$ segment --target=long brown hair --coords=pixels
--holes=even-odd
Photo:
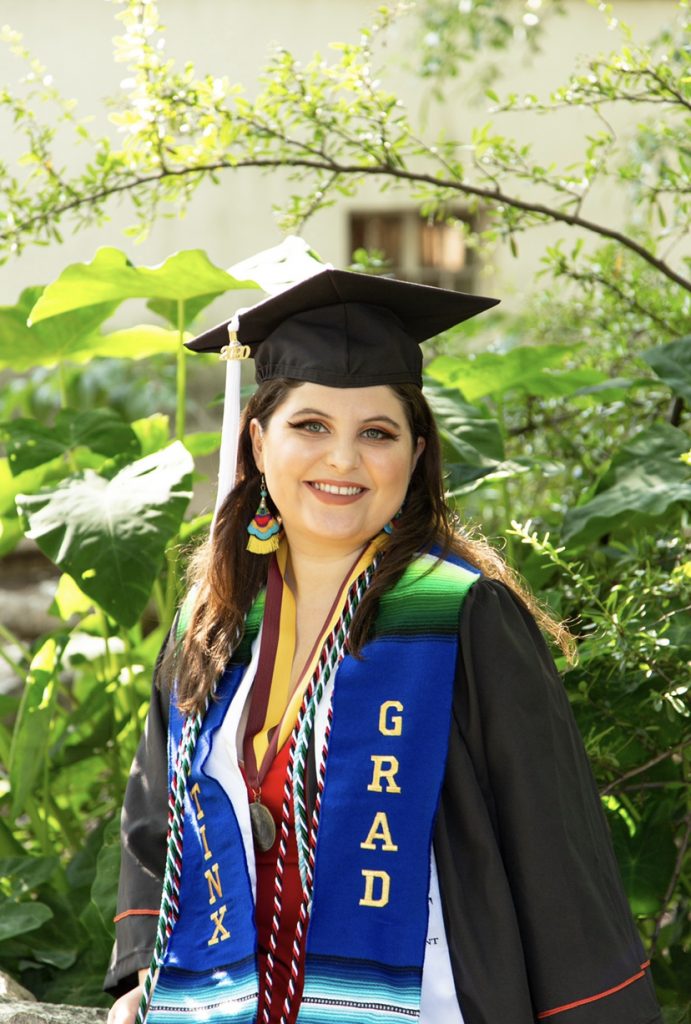
[[[246,551],[246,527],[259,503],[260,475],[253,456],[249,425],[255,417],[264,429],[290,389],[300,386],[300,381],[277,379],[261,384],[246,406],[240,429],[236,483],[219,511],[212,537],[196,551],[190,563],[188,581],[198,592],[181,651],[169,653],[179,678],[179,708],[188,712],[199,708],[241,638],[246,614],[266,580],[268,559]],[[521,599],[540,625],[568,657],[572,654],[573,640],[567,629],[543,609],[497,552],[486,541],[472,537],[462,529],[447,504],[444,492],[440,439],[432,413],[420,389],[411,383],[390,386],[402,403],[413,440],[422,437],[426,442],[412,475],[403,512],[385,548],[371,584],[357,608],[350,630],[349,651],[358,656],[372,629],[380,596],[397,582],[414,556],[438,546],[443,554],[454,553],[475,566],[487,577],[502,581]]]

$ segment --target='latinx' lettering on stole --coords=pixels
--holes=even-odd
[[[399,795],[402,791],[396,780],[399,767],[398,757],[387,754],[372,754],[372,779],[367,787],[368,791],[387,795]],[[364,894],[358,903],[362,906],[383,908],[389,903],[391,878],[387,871],[363,868],[361,872],[364,880]],[[369,832],[360,846],[363,850],[395,853],[399,849],[392,836],[386,810],[379,810],[375,813]],[[389,700],[382,703],[379,710],[379,731],[381,735],[397,737],[402,735],[404,706],[399,700]]]
[[[218,863],[214,861],[213,853],[208,844],[206,833],[206,823],[199,825],[199,830],[204,850],[204,862],[211,861],[211,865],[204,872],[204,877],[208,885],[209,899],[209,906],[215,906],[217,902],[223,899],[223,892]],[[206,945],[210,946],[226,940],[231,936],[223,922],[227,911],[227,905],[223,903],[210,913],[210,919],[213,931]],[[199,784],[195,783],[188,792],[195,805],[197,822],[204,821],[204,812],[201,801],[201,792]]]

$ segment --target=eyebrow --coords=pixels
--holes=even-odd
[[[295,411],[290,418],[305,415],[314,415],[331,420],[333,420],[333,416],[326,412],[315,408],[308,407]],[[401,426],[397,421],[386,415],[377,415],[363,419],[362,423],[381,422],[387,423],[397,430],[401,430]]]

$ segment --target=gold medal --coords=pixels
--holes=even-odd
[[[262,852],[266,852],[272,848],[276,837],[276,825],[271,813],[265,805],[264,806],[257,797],[249,806],[252,832],[256,847]]]

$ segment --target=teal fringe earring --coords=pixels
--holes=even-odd
[[[267,555],[277,550],[280,543],[281,524],[273,515],[269,509],[266,501],[268,494],[264,477],[262,473],[260,487],[260,502],[254,516],[246,528],[249,535],[246,547],[248,551],[257,554]]]
[[[383,528],[384,532],[390,536],[398,525],[398,522],[403,514],[403,510],[404,506],[402,506],[397,512],[394,516]]]

